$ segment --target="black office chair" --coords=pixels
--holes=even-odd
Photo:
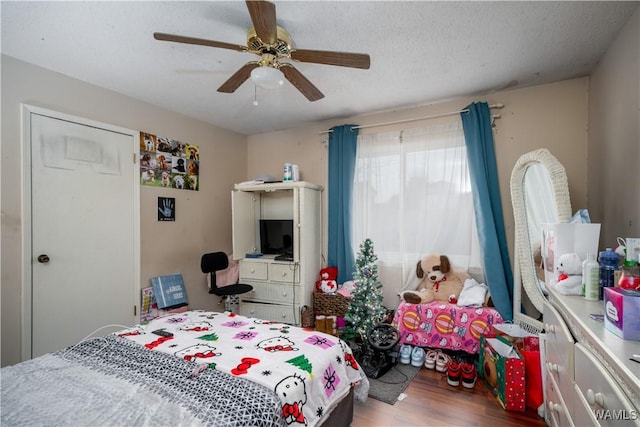
[[[222,287],[218,287],[216,283],[216,276],[215,272],[228,268],[229,262],[228,255],[223,252],[205,253],[201,259],[201,269],[203,273],[210,274],[211,287],[209,293],[221,297],[221,302],[228,297],[243,294],[252,291],[253,287],[247,284],[241,284],[237,283]]]

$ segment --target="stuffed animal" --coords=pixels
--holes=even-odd
[[[427,303],[435,300],[445,302],[456,303],[465,282],[470,276],[463,271],[451,268],[450,261],[446,255],[434,254],[428,254],[417,263],[416,270],[416,276],[422,280],[416,291],[405,291],[401,293],[400,298],[406,302],[414,304]]]
[[[337,267],[327,267],[320,270],[320,280],[316,281],[316,289],[321,292],[327,294],[335,294],[338,290],[338,285],[337,281],[338,271]]]
[[[555,288],[559,293],[566,295],[582,295],[582,265],[583,261],[579,255],[575,253],[565,253],[560,256],[557,261],[556,271],[558,272]]]

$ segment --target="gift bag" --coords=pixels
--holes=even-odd
[[[539,336],[531,333],[516,324],[508,324],[496,324],[492,326],[494,335],[502,337],[516,347],[523,357],[525,364],[525,381],[526,387],[525,391],[526,401],[526,407],[536,409],[544,402],[542,378],[542,371],[540,353],[540,340]]]
[[[534,350],[539,351],[539,340],[538,336],[527,331],[517,324],[504,323],[500,324],[496,324],[492,325],[492,330],[491,335],[486,336],[493,338],[500,336],[513,345],[517,347],[519,351],[526,350]]]
[[[598,255],[598,249],[600,229],[600,224],[592,223],[549,223],[543,224],[542,231],[542,242],[541,253],[544,266],[545,279],[545,283],[549,284],[557,280],[556,265],[560,256],[567,253],[577,253],[584,260],[588,254]]]
[[[479,374],[488,388],[492,391],[503,408],[507,410],[526,411],[525,374],[525,361],[519,350],[504,338],[500,336],[493,338],[480,335]]]

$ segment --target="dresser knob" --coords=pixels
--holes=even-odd
[[[550,363],[552,362],[547,362],[547,367],[548,371],[553,372],[559,373],[559,369],[558,364]]]
[[[288,294],[285,292],[283,292],[282,295],[283,297],[287,297]]]
[[[252,274],[255,273],[255,269],[251,269],[250,271]]]
[[[597,405],[601,407],[604,407],[604,396],[603,394],[599,392],[595,392],[591,389],[588,389],[586,398],[588,402],[591,406]]]
[[[561,406],[560,404],[549,401],[548,406],[550,411],[553,412],[559,413],[561,410]]]
[[[555,333],[555,326],[550,324],[545,324],[545,329],[547,333]]]
[[[286,314],[282,314],[281,318],[282,317],[284,319],[286,319],[287,315]]]
[[[286,277],[287,275],[286,271],[285,273],[284,271],[282,274],[282,277]]]

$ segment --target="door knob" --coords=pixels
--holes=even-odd
[[[48,263],[50,260],[49,256],[45,254],[40,254],[37,259],[39,263]]]

